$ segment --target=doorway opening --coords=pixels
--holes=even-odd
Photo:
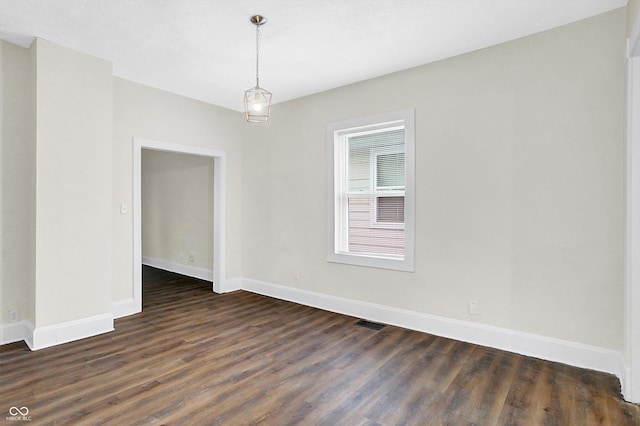
[[[134,242],[133,253],[134,292],[133,297],[136,312],[142,311],[142,176],[142,150],[148,150],[208,157],[213,159],[213,173],[212,192],[213,208],[212,243],[213,247],[212,260],[213,267],[211,277],[213,292],[220,293],[224,291],[225,271],[225,257],[226,203],[226,152],[219,151],[203,148],[162,142],[140,138],[134,138],[133,167],[134,174],[133,199],[133,238]]]

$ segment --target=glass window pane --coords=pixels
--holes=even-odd
[[[395,197],[377,197],[377,201],[376,218],[377,222],[392,223],[404,223],[404,196],[397,196]]]
[[[403,152],[398,153],[382,154],[376,156],[376,188],[403,188],[405,179],[405,170],[404,163],[405,157]]]

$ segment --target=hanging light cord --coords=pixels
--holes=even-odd
[[[261,35],[260,28],[260,23],[256,24],[256,86],[258,89],[259,85],[259,64],[260,42]]]

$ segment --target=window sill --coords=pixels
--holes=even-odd
[[[409,259],[406,255],[404,259],[400,258],[380,257],[369,255],[338,253],[329,253],[327,257],[328,262],[338,263],[377,268],[409,272],[414,272],[414,264],[413,259]]]

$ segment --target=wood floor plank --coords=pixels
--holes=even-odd
[[[33,424],[70,424],[143,425],[147,424],[230,425],[261,424],[270,425],[507,425],[640,425],[640,409],[622,400],[618,380],[610,375],[518,355],[390,326],[378,331],[356,326],[357,319],[242,291],[219,295],[211,291],[211,283],[144,267],[143,313],[116,320],[114,332],[31,353],[22,342],[0,346],[0,411],[7,413],[11,406],[28,407]]]

